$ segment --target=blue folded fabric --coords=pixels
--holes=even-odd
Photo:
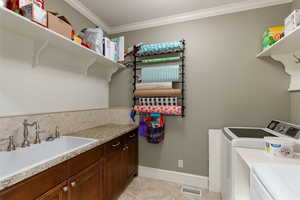
[[[145,82],[164,82],[168,81],[169,82],[174,81],[178,81],[179,79],[179,69],[180,69],[179,65],[170,65],[168,66],[164,66],[150,67],[146,67],[142,68],[141,77],[142,81]]]
[[[164,42],[151,44],[141,45],[140,50],[143,53],[150,53],[160,51],[166,51],[176,49],[181,49],[183,47],[182,42],[178,41],[175,41],[171,42]]]

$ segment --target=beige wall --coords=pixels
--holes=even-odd
[[[300,0],[294,0],[293,5],[293,9],[300,9]]]
[[[109,105],[109,83],[103,79],[101,74],[98,69],[101,70],[101,66],[92,66],[89,70],[88,76],[83,77],[83,61],[76,59],[79,55],[54,47],[51,42],[42,52],[39,58],[39,66],[32,68],[34,54],[36,45],[35,41],[21,34],[17,34],[5,29],[0,29],[0,76],[0,116],[7,116],[25,114],[87,109],[102,108],[107,108]],[[78,13],[62,0],[48,0],[46,6],[47,9],[59,12],[67,17],[71,22],[77,31],[85,27],[95,26],[83,16]]]
[[[126,47],[141,42],[154,42],[185,39],[187,43],[186,58],[186,101],[187,113],[184,119],[177,117],[169,117],[167,121],[166,139],[162,145],[156,145],[148,144],[144,139],[140,139],[140,165],[178,171],[208,176],[208,128],[221,128],[225,126],[264,126],[271,119],[289,120],[290,112],[290,99],[287,91],[289,78],[285,73],[282,65],[274,61],[257,59],[255,55],[260,51],[262,33],[267,27],[281,25],[285,16],[291,11],[291,4],[232,14],[175,24],[125,33],[126,41]],[[131,105],[131,93],[130,82],[132,77],[131,70],[123,70],[115,75],[110,86],[110,105],[115,106],[126,106]],[[184,160],[184,169],[177,169],[177,162],[180,159]]]
[[[300,92],[294,92],[290,94],[291,98],[291,122],[293,123],[300,124]],[[293,6],[292,9],[300,9],[300,0],[294,0]]]
[[[78,32],[84,28],[93,27],[95,27],[95,24],[94,24],[85,17],[82,15],[63,0],[46,0],[45,3],[45,8],[50,11],[57,12],[61,15],[64,15],[70,22],[75,30]]]

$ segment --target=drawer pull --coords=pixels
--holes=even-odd
[[[113,147],[117,147],[122,143],[119,142],[117,143],[113,145],[111,146]]]
[[[71,186],[74,187],[76,186],[76,182],[74,181],[75,182],[71,182]]]
[[[135,134],[131,135],[130,134],[129,138],[133,138],[137,135]]]
[[[64,186],[66,187],[63,187],[63,191],[66,192],[68,192],[68,186]]]

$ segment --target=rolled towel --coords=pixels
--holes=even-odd
[[[137,97],[169,97],[180,96],[182,92],[181,89],[137,89],[134,94]]]
[[[151,83],[137,83],[136,86],[137,89],[172,89],[172,82],[155,82]]]

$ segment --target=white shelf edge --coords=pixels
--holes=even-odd
[[[14,18],[20,21],[24,25],[29,26],[34,29],[36,29],[32,31],[40,31],[47,36],[38,39],[44,41],[39,41],[40,44],[36,47],[34,54],[32,66],[34,67],[38,65],[39,61],[39,57],[42,51],[49,45],[53,44],[51,41],[56,40],[63,40],[64,43],[71,46],[73,48],[78,50],[82,53],[86,53],[95,58],[92,59],[91,62],[87,63],[86,67],[89,66],[85,70],[85,74],[87,74],[88,68],[95,63],[104,64],[104,68],[112,68],[112,72],[121,68],[125,68],[125,65],[115,62],[96,52],[77,43],[45,27],[43,27],[20,15],[4,7],[0,7],[0,19],[2,16],[5,24],[5,17],[2,15],[7,15],[10,19]],[[36,42],[37,42],[35,37],[33,33],[24,32],[24,30],[18,30],[17,33],[25,36],[30,38]],[[14,29],[18,29],[18,27],[14,27]],[[54,47],[59,45],[53,45]],[[71,51],[68,48],[67,51]],[[106,80],[110,80],[110,76],[109,78]],[[48,38],[51,37],[51,39]]]

